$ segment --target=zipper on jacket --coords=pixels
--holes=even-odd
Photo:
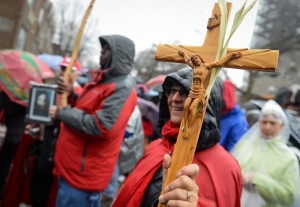
[[[85,142],[84,146],[82,159],[81,164],[81,171],[83,172],[84,171],[84,167],[86,155],[88,142]]]

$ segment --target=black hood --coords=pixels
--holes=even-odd
[[[119,35],[106,35],[108,36],[103,36],[99,37],[100,42],[102,47],[103,48],[106,43],[110,46],[111,50],[111,59],[110,61],[111,63],[108,71],[105,71],[105,76],[106,78],[111,77],[122,76],[130,74],[134,60],[135,54],[135,46],[133,41],[126,37]]]
[[[206,111],[199,138],[197,145],[197,151],[205,149],[214,145],[219,142],[220,138],[220,133],[219,129],[221,116],[222,106],[223,106],[222,93],[223,84],[221,78],[218,77],[216,80],[211,92],[208,105]],[[181,85],[185,90],[187,94],[190,89],[192,81],[193,70],[190,68],[186,68],[170,74],[167,76],[163,84],[163,89],[165,86],[174,84]],[[170,119],[170,115],[167,102],[167,98],[164,91],[161,98],[159,112],[159,121],[157,131],[160,138],[161,136],[161,132],[162,128],[166,122]]]

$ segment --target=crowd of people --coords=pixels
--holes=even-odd
[[[0,89],[0,124],[5,125],[7,130],[3,145],[0,149],[0,198],[2,207],[12,207],[24,204],[36,207],[80,207],[84,206],[93,207],[107,206],[120,207],[131,207],[135,206],[148,207],[157,206],[160,201],[168,206],[229,207],[259,207],[300,206],[299,160],[289,146],[290,126],[285,109],[293,110],[298,115],[300,89],[296,87],[286,90],[279,90],[275,100],[270,100],[265,103],[261,110],[239,106],[236,102],[236,92],[234,84],[230,81],[217,78],[211,92],[192,164],[183,167],[177,174],[177,179],[165,187],[165,194],[160,195],[165,177],[171,162],[174,148],[184,114],[184,104],[189,95],[193,78],[193,68],[187,68],[168,74],[163,82],[160,91],[153,91],[130,75],[134,60],[135,52],[134,42],[126,37],[117,35],[99,37],[101,46],[100,67],[93,80],[82,88],[76,81],[80,73],[80,64],[77,60],[74,65],[68,83],[64,82],[63,78],[66,68],[70,63],[70,57],[66,57],[61,64],[61,68],[57,82],[57,105],[48,106],[48,115],[54,121],[52,125],[42,125],[25,122],[26,108],[11,101],[7,95]],[[67,93],[68,107],[62,107],[59,96]],[[42,105],[44,99],[41,95],[38,102]]]

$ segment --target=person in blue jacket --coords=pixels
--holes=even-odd
[[[235,87],[233,83],[229,80],[227,80],[227,79],[223,81],[223,97],[224,103],[220,125],[221,137],[220,144],[229,152],[232,148],[242,136],[249,128],[249,126],[246,120],[244,113],[236,103]]]

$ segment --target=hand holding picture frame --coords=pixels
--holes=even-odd
[[[53,122],[52,118],[49,115],[49,109],[52,105],[56,105],[57,94],[56,90],[58,87],[57,85],[45,84],[38,83],[34,82],[30,82],[30,95],[29,97],[27,110],[26,119],[27,122],[36,123],[40,123],[47,124],[51,125]]]

